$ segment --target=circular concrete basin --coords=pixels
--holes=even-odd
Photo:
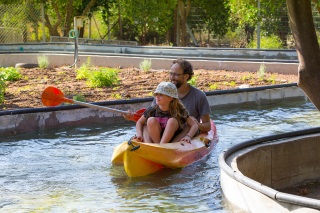
[[[319,212],[320,208],[320,200],[317,199],[318,191],[309,191],[301,195],[285,193],[286,189],[293,187],[298,187],[307,183],[319,181],[320,177],[320,128],[310,129],[282,134],[251,140],[234,146],[220,154],[219,162],[221,173],[220,179],[223,195],[228,204],[231,209],[249,212]]]

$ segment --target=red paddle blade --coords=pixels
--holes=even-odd
[[[48,86],[43,92],[41,97],[42,101],[42,103],[46,106],[55,106],[59,105],[64,102],[67,102],[72,103],[73,101],[65,98],[63,93],[57,88],[52,86]]]
[[[137,122],[143,114],[146,109],[144,108],[141,109],[137,111],[131,116],[128,118],[126,119],[131,120],[133,120],[131,121]]]

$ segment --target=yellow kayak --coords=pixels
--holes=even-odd
[[[117,165],[124,166],[125,171],[129,177],[133,177],[144,176],[157,171],[163,168],[172,168],[172,169],[185,167],[195,162],[200,160],[211,152],[215,145],[218,141],[218,137],[215,125],[211,120],[211,130],[207,133],[202,133],[192,139],[190,143],[182,141],[165,144],[159,144],[138,142],[134,140],[126,141],[115,147],[112,157],[112,164]]]

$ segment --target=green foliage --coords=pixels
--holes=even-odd
[[[87,101],[86,100],[84,96],[80,94],[76,94],[78,95],[73,96],[73,100],[83,102]]]
[[[121,14],[124,21],[125,26],[123,30],[124,35],[127,29],[132,33],[136,32],[135,37],[144,44],[149,43],[154,43],[154,38],[157,37],[163,38],[165,40],[167,32],[173,25],[174,13],[174,9],[176,6],[176,0],[156,1],[157,0],[147,1],[133,0],[129,1],[119,0],[121,5]],[[114,6],[111,10],[117,13],[118,9],[118,4],[114,4]],[[113,32],[119,32],[118,25],[116,25]],[[116,21],[119,17],[114,17]]]
[[[191,85],[196,87],[197,83],[198,76],[195,76],[189,80],[188,83]]]
[[[211,90],[215,90],[219,87],[218,86],[215,82],[214,84],[210,84],[209,89]]]
[[[195,29],[198,31],[202,31],[204,29],[208,31],[209,33],[215,37],[221,37],[225,35],[229,27],[230,9],[229,5],[225,3],[227,1],[223,0],[198,0],[192,2],[192,6],[196,12],[195,11],[196,16],[192,16],[188,17],[188,22],[192,22],[197,24],[196,25]],[[204,20],[200,22],[199,23],[199,19]],[[214,8],[214,10],[212,9],[206,9],[209,8]]]
[[[4,67],[0,68],[0,79],[4,81],[15,81],[21,79],[22,76],[19,70],[19,68],[10,67],[2,68]]]
[[[49,61],[48,57],[46,55],[42,55],[37,57],[38,63],[40,68],[43,69],[48,68],[50,62]]]
[[[4,101],[4,97],[6,86],[5,81],[0,78],[0,103],[1,105]]]
[[[144,71],[145,72],[149,72],[151,68],[152,63],[151,60],[152,59],[145,59],[140,63],[139,67],[140,65],[140,70]]]
[[[100,67],[98,68],[91,66],[91,61],[90,57],[88,57],[86,62],[78,69],[76,71],[76,79],[79,80],[87,80],[87,84],[91,87],[101,87],[118,85],[119,83],[118,74],[118,70],[113,68],[108,68]]]
[[[102,87],[118,85],[119,83],[118,74],[118,70],[111,68],[100,68],[100,70],[96,70],[91,73],[87,79],[87,82],[90,87]]]
[[[279,37],[275,35],[272,35],[267,37],[263,36],[260,39],[260,48],[265,49],[280,49],[284,48],[283,45],[283,44]],[[256,37],[254,40],[247,45],[247,48],[257,48],[257,42]]]
[[[273,85],[276,84],[276,78],[275,74],[273,74],[266,80],[269,82],[273,84]]]
[[[82,64],[80,68],[76,70],[76,79],[78,80],[87,79],[89,76],[91,68],[92,70],[91,63],[91,59],[92,58],[88,57],[86,62]]]
[[[0,68],[0,103],[1,105],[4,101],[4,96],[6,88],[6,81],[15,81],[21,79],[22,75],[20,73],[18,68],[10,67],[6,67],[8,68]]]
[[[236,85],[236,82],[234,81],[232,81],[228,84],[233,87]]]
[[[115,99],[122,99],[122,96],[119,94],[112,94],[111,97]]]

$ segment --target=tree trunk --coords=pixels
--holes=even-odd
[[[298,86],[302,89],[317,108],[320,111],[320,69],[320,52],[315,29],[312,16],[311,2],[307,0],[286,0],[287,4],[290,24],[293,35],[295,41],[297,53],[299,61],[298,76],[299,74]]]
[[[66,6],[66,16],[64,25],[63,34],[64,37],[68,37],[70,29],[71,29],[71,24],[73,20],[72,18],[73,8],[73,0],[69,0]]]

